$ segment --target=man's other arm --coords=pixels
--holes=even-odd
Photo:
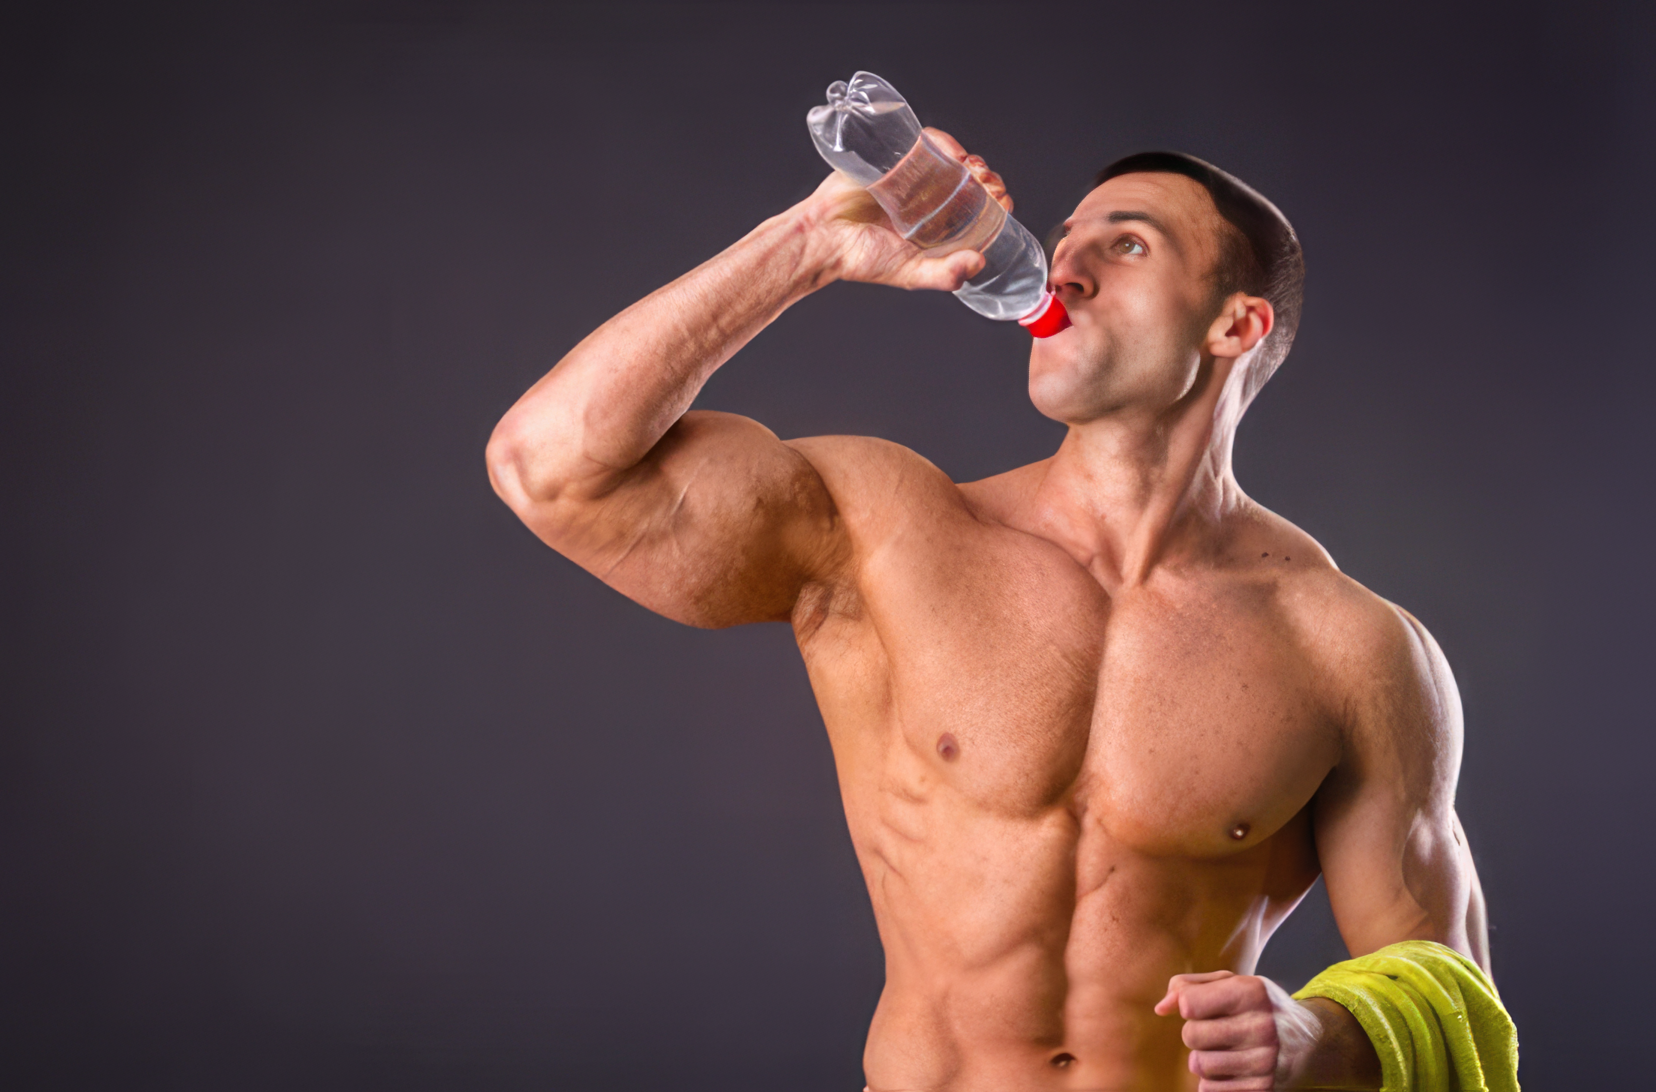
[[[1343,755],[1313,800],[1314,833],[1331,908],[1349,952],[1356,958],[1405,940],[1433,940],[1470,957],[1488,974],[1490,965],[1484,901],[1465,834],[1453,807],[1463,748],[1462,708],[1457,686],[1441,648],[1416,618],[1392,603],[1375,602],[1372,626],[1355,626],[1342,671],[1348,696]],[[1319,1034],[1295,1067],[1303,1087],[1379,1088],[1379,1059],[1354,1016],[1333,1001],[1313,997],[1303,1003],[1319,1019]]]
[[[1466,836],[1453,807],[1463,745],[1462,710],[1457,686],[1441,649],[1422,625],[1405,611],[1386,604],[1387,619],[1350,666],[1361,681],[1354,687],[1343,758],[1320,790],[1314,804],[1314,831],[1330,901],[1343,938],[1355,957],[1403,940],[1434,940],[1469,956],[1488,974],[1490,963],[1484,902]]]
[[[809,199],[762,224],[736,245],[618,314],[577,345],[509,411],[494,431],[486,457],[496,492],[544,542],[634,600],[677,621],[708,627],[788,618],[802,587],[843,555],[843,539],[830,495],[810,462],[758,423],[730,414],[686,411],[712,373],[794,301],[835,279],[863,280],[909,288],[955,289],[981,265],[981,256],[967,251],[930,259],[892,232],[884,215],[864,190],[840,176],[830,176]]]
[[[1375,598],[1344,631],[1335,655],[1344,740],[1341,758],[1313,801],[1314,832],[1328,896],[1343,939],[1354,958],[1405,940],[1434,940],[1473,958],[1487,974],[1490,968],[1483,896],[1454,803],[1462,750],[1462,712],[1457,688],[1442,651],[1420,623],[1401,609]],[[1214,972],[1176,976],[1158,1011],[1183,1015],[1192,1069],[1202,1076],[1202,1091],[1289,1088],[1362,1090],[1381,1088],[1380,1059],[1354,1016],[1335,1002],[1317,996],[1299,1003],[1269,979]]]

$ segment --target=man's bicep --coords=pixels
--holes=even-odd
[[[1319,800],[1317,842],[1330,903],[1343,939],[1354,956],[1367,954],[1394,943],[1414,939],[1437,941],[1474,958],[1488,970],[1482,901],[1470,855],[1452,809],[1447,816],[1408,806],[1340,809],[1325,807]]]
[[[674,620],[707,628],[788,619],[802,587],[834,563],[842,535],[831,497],[812,464],[756,421],[730,414],[694,410],[673,425],[642,462],[600,495],[564,499],[564,508],[530,524],[544,541],[635,601]]]
[[[1486,963],[1481,897],[1464,833],[1453,808],[1461,754],[1461,709],[1453,677],[1437,644],[1411,616],[1388,606],[1365,650],[1351,701],[1342,761],[1318,793],[1315,812],[1316,839],[1331,904],[1342,935],[1355,956],[1404,940],[1425,939],[1441,942]]]

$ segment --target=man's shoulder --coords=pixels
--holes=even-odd
[[[821,477],[842,517],[857,527],[903,522],[932,515],[961,514],[969,509],[969,486],[960,485],[924,456],[898,443],[874,437],[835,435],[786,440],[787,445],[805,457]]]
[[[1334,561],[1311,536],[1273,514],[1274,533],[1282,544],[1277,600],[1306,651],[1318,663],[1333,695],[1345,708],[1385,699],[1400,688],[1435,685],[1448,671],[1440,649],[1425,628],[1409,611],[1381,596],[1338,568]],[[1277,557],[1258,559],[1263,567],[1271,568]]]
[[[1459,724],[1459,705],[1452,675],[1441,649],[1417,617],[1342,572],[1306,532],[1292,531],[1304,538],[1295,548],[1318,548],[1310,564],[1280,582],[1278,596],[1303,649],[1317,666],[1326,700],[1345,729],[1376,727],[1388,737],[1410,721],[1431,736]],[[1420,717],[1432,709],[1445,716]]]

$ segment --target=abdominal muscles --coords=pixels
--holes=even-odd
[[[896,798],[879,810],[881,821],[855,832],[886,954],[888,980],[866,1044],[865,1065],[872,1092],[1017,1092],[1021,1089],[1131,1089],[1138,1092],[1195,1087],[1185,1065],[1180,1020],[1152,1012],[1173,974],[1224,969],[1250,974],[1266,937],[1316,877],[1315,860],[1302,816],[1256,846],[1208,859],[1150,856],[1113,840],[1069,805],[1017,820],[980,812],[964,822],[958,813],[939,823],[933,807]]]

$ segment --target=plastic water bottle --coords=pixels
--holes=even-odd
[[[867,188],[902,237],[936,256],[967,248],[984,254],[985,267],[954,293],[965,305],[994,320],[1017,320],[1036,337],[1048,337],[1071,325],[1061,302],[1045,288],[1048,270],[1042,245],[973,178],[967,168],[932,144],[905,99],[879,76],[859,70],[850,81],[836,81],[827,88],[827,103],[809,110],[807,124],[818,151],[831,166]]]

